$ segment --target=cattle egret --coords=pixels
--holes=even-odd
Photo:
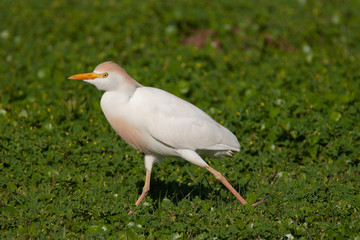
[[[93,72],[74,75],[68,78],[75,80],[82,80],[94,85],[100,90],[105,91],[100,102],[103,113],[112,127],[120,137],[137,150],[144,153],[146,176],[143,191],[134,205],[138,206],[148,194],[150,187],[150,177],[153,165],[165,156],[172,157],[180,157],[211,172],[242,204],[248,204],[230,184],[223,175],[208,165],[199,155],[214,157],[231,156],[236,152],[240,151],[240,145],[236,137],[227,129],[218,123],[197,107],[161,89],[143,86],[127,74],[125,70],[113,62],[105,62],[98,65]],[[252,205],[255,206],[264,201],[262,200]]]

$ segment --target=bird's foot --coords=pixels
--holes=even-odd
[[[269,196],[267,196],[265,197],[259,201],[255,203],[254,202],[251,206],[255,207],[259,205],[260,204],[261,204],[265,203],[267,198],[269,198]]]

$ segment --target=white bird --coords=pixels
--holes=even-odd
[[[211,172],[242,204],[248,204],[230,184],[223,175],[208,165],[199,155],[204,155],[212,157],[232,156],[236,152],[240,151],[240,145],[236,137],[227,129],[218,123],[200,109],[176,96],[160,89],[143,86],[127,74],[125,70],[113,62],[105,62],[98,65],[93,72],[74,75],[68,78],[75,80],[82,80],[94,85],[100,90],[105,91],[101,99],[101,107],[105,116],[112,127],[120,137],[133,147],[145,154],[145,160],[146,178],[142,193],[135,204],[139,205],[147,195],[150,189],[150,177],[153,164],[159,161],[162,156],[175,157],[180,157]],[[264,199],[252,205],[255,206],[264,201]]]

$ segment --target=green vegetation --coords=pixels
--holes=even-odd
[[[1,2],[0,51],[0,174],[0,239],[87,239],[92,238],[139,239],[360,239],[360,145],[360,58],[360,1],[271,0],[177,1],[72,1],[6,0]],[[93,70],[97,64],[110,60],[117,62],[142,84],[161,88],[194,103],[237,135],[243,150],[232,158],[206,159],[214,168],[223,173],[239,192],[251,203],[270,195],[268,202],[255,208],[241,205],[209,172],[188,163],[171,159],[154,166],[150,194],[132,216],[128,215],[141,191],[145,176],[142,154],[135,151],[115,134],[102,114],[99,103],[102,93],[89,84],[67,80],[67,76]]]

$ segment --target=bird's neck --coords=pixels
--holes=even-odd
[[[132,96],[138,87],[142,87],[143,86],[131,77],[125,72],[121,75],[122,80],[118,86],[117,87],[116,91],[120,94],[126,96]]]
[[[118,104],[123,104],[127,103],[131,99],[135,92],[137,88],[142,87],[133,85],[124,84],[118,88],[113,90],[107,91],[104,93],[103,98],[105,97],[108,101],[114,101]]]

